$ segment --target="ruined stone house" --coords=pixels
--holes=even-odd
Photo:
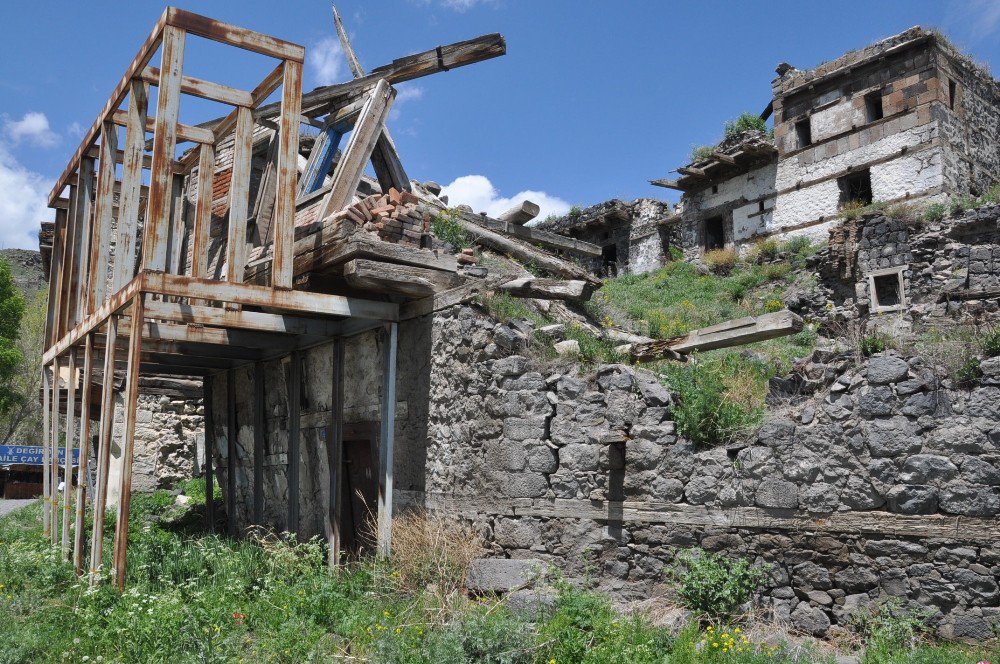
[[[916,27],[806,71],[782,63],[772,84],[773,97],[763,116],[773,113],[773,140],[757,132],[720,142],[713,154],[677,169],[680,178],[655,180],[651,183],[683,191],[680,224],[684,248],[690,257],[715,248],[738,247],[764,237],[802,235],[824,240],[844,204],[887,203],[940,200],[950,195],[981,194],[1000,177],[1000,86],[994,78],[935,32]]]

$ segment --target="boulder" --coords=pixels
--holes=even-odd
[[[790,616],[791,621],[794,627],[803,632],[816,637],[820,637],[826,634],[830,626],[830,619],[823,610],[812,606],[807,602],[800,602]]]
[[[901,358],[889,356],[873,357],[869,362],[867,372],[867,378],[869,382],[874,385],[885,385],[898,382],[903,380],[907,377],[909,370],[909,365]]]
[[[757,489],[756,496],[756,504],[762,507],[796,509],[799,503],[798,488],[795,483],[774,479],[768,479],[761,482]]]
[[[544,561],[536,559],[514,559],[493,558],[473,560],[467,574],[467,587],[471,592],[482,593],[506,593],[516,590],[529,588],[545,578],[547,566]]]
[[[580,354],[580,346],[578,341],[573,339],[554,343],[553,347],[558,355],[568,357],[578,357]]]

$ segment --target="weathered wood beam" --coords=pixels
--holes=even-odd
[[[305,50],[302,46],[261,33],[213,19],[174,7],[168,7],[166,14],[167,24],[208,39],[276,58],[301,62],[304,58]]]
[[[682,186],[675,180],[665,179],[654,179],[649,181],[649,183],[656,186],[683,191],[686,189]]]
[[[647,362],[662,359],[670,353],[688,353],[742,345],[794,334],[804,329],[802,318],[788,310],[782,310],[777,312],[731,320],[712,326],[692,331],[682,337],[639,344],[632,344],[629,349],[630,356],[634,361]]]
[[[110,451],[113,433],[114,411],[113,379],[115,366],[114,359],[117,343],[118,316],[112,316],[108,322],[106,334],[103,361],[101,408],[98,436],[97,463],[97,478],[93,503],[93,520],[91,540],[90,579],[91,586],[97,583],[103,562],[104,524],[108,487],[108,478],[110,467]]]
[[[343,480],[343,426],[344,380],[343,372],[345,344],[343,338],[336,338],[333,344],[332,353],[332,383],[331,406],[326,443],[329,478],[329,498],[325,513],[325,533],[327,537],[329,551],[328,565],[332,568],[338,566],[340,561],[341,527]]]
[[[499,286],[499,290],[506,292],[514,297],[553,300],[563,300],[580,302],[588,300],[593,290],[593,286],[588,282],[580,280],[558,280],[527,277],[510,281]]]
[[[208,276],[208,255],[210,243],[212,196],[215,158],[215,150],[213,145],[203,144],[198,147],[199,154],[198,159],[197,196],[195,208],[195,215],[192,233],[192,258],[191,275],[197,278],[204,278]]]
[[[712,154],[712,158],[720,162],[730,165],[736,165],[736,159],[732,156],[719,152],[715,152]]]
[[[335,321],[251,311],[230,311],[223,308],[158,301],[149,301],[146,306],[148,319],[169,321],[195,326],[208,326],[293,335],[316,336],[333,336],[339,333],[340,323]],[[260,338],[259,342],[275,343],[275,339],[269,336]]]
[[[597,258],[602,255],[602,249],[597,245],[536,228],[513,224],[508,224],[496,219],[480,214],[477,221],[473,221],[474,217],[466,215],[467,219],[480,226],[502,234],[507,234],[534,244],[539,244],[568,253],[588,257]]]
[[[43,490],[42,515],[43,537],[47,539],[50,535],[51,521],[52,517],[51,508],[51,477],[48,457],[51,438],[51,400],[52,378],[48,365],[42,365],[42,391],[43,399],[42,408],[43,424],[42,441]]]
[[[174,122],[175,134],[175,138],[177,142],[192,142],[200,144],[211,143],[215,143],[215,135],[210,131],[200,127],[187,125]],[[128,116],[126,111],[117,110],[112,113],[110,119],[115,124],[121,126],[127,126]],[[148,117],[144,125],[144,129],[148,132],[155,132],[156,117]],[[173,170],[173,164],[174,160],[171,157],[169,169]],[[145,149],[145,141],[143,144]],[[149,162],[151,167],[152,162]]]
[[[132,85],[130,93],[125,145],[125,156],[122,169],[121,192],[119,203],[120,210],[117,224],[118,236],[114,253],[113,274],[111,294],[115,293],[131,280],[134,274],[136,237],[141,206],[140,196],[142,184],[142,160],[145,150],[144,142],[148,101],[148,85],[136,80]]]
[[[214,417],[214,401],[213,376],[206,376],[203,380],[203,399],[205,434],[204,439],[204,459],[206,506],[206,528],[210,533],[215,531],[215,512],[214,489],[215,480],[214,465],[214,452],[216,444],[216,435]]]
[[[703,169],[694,167],[679,167],[677,170],[678,173],[685,176],[699,178],[703,179],[708,177],[707,173]]]
[[[391,554],[391,540],[393,505],[395,413],[396,405],[396,364],[398,333],[398,323],[393,322],[387,325],[383,339],[383,358],[378,461],[379,471],[378,482],[377,529],[377,552],[380,558],[388,558]]]
[[[84,573],[83,562],[85,545],[84,522],[87,498],[87,489],[89,468],[92,395],[93,370],[94,334],[88,334],[84,345],[84,362],[82,376],[83,396],[82,394],[80,432],[78,445],[80,450],[78,466],[74,526],[73,562],[76,575],[80,576]]]
[[[237,533],[236,497],[237,445],[238,427],[236,401],[236,378],[234,368],[226,372],[227,416],[226,436],[227,440],[227,456],[226,473],[227,485],[225,498],[226,502],[227,530],[228,537],[235,537]]]
[[[51,421],[51,438],[49,442],[49,456],[51,491],[52,518],[50,534],[50,543],[54,547],[57,542],[60,519],[60,513],[59,509],[60,501],[58,489],[59,478],[58,465],[58,450],[60,438],[60,390],[61,360],[58,356],[53,359],[52,365],[53,369],[53,389]]]
[[[67,395],[66,407],[65,452],[63,475],[62,510],[61,517],[61,558],[64,562],[69,560],[70,548],[70,541],[69,537],[71,512],[72,462],[76,424],[75,420],[78,376],[77,375],[77,348],[71,348],[68,352]]]
[[[254,126],[251,109],[241,106],[238,110],[234,141],[232,174],[229,190],[229,214],[226,267],[227,280],[231,283],[243,281],[247,257],[247,226]]]
[[[250,92],[224,85],[188,76],[182,76],[180,82],[180,91],[185,94],[234,106],[252,106],[253,98]],[[158,85],[160,78],[160,68],[148,66],[138,75],[142,80],[152,85]]]
[[[302,63],[287,61],[283,70],[281,110],[278,135],[279,140],[276,173],[276,186],[277,198],[275,203],[272,278],[272,286],[279,288],[291,288],[293,277],[293,257],[295,205],[299,140],[299,123],[297,119],[301,109]]]
[[[460,285],[463,279],[454,273],[425,268],[392,264],[364,259],[355,259],[345,264],[343,273],[346,280],[350,285],[360,288],[377,290],[416,297],[422,297]]]
[[[496,220],[506,224],[512,224],[522,226],[536,217],[540,211],[540,207],[531,201],[525,200],[498,216]]]
[[[113,123],[105,122],[102,127],[101,142],[99,147],[97,189],[95,199],[94,230],[91,245],[90,267],[88,280],[89,288],[88,314],[104,303],[107,287],[107,274],[110,258],[110,247],[114,202],[114,186],[116,182],[116,161],[118,137],[117,127]]]
[[[292,533],[297,533],[299,528],[299,502],[301,451],[300,440],[301,376],[301,367],[302,357],[299,351],[294,351],[290,356],[287,376],[288,420],[288,442],[287,465],[288,498],[285,530]]]

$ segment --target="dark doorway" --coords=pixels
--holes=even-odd
[[[377,476],[377,454],[374,447],[374,426],[368,427],[345,427],[343,446],[343,480],[341,494],[341,549],[348,557],[356,559],[375,550],[375,535],[372,527],[377,509],[378,483]]]
[[[705,251],[710,251],[724,248],[725,244],[724,221],[722,217],[714,217],[704,221],[704,247]]]
[[[617,244],[611,244],[602,248],[602,273],[604,276],[613,277],[617,276],[618,260]]]
[[[864,205],[872,204],[873,198],[870,170],[866,169],[840,178],[838,182],[840,189],[840,201],[842,205],[849,203],[860,203]]]

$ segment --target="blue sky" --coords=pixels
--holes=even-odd
[[[1000,0],[925,0],[882,2],[779,0],[765,2],[594,2],[502,0],[401,0],[394,2],[339,0],[338,5],[363,66],[370,69],[400,56],[490,32],[501,32],[507,40],[507,56],[401,85],[389,126],[410,177],[447,184],[453,199],[494,213],[524,194],[544,205],[542,215],[613,198],[659,197],[673,200],[676,194],[647,184],[684,162],[692,146],[720,138],[723,122],[745,110],[759,112],[767,105],[775,65],[783,60],[804,69],[917,24],[940,27],[961,47],[983,62],[1000,63]],[[34,247],[38,220],[53,216],[44,207],[45,195],[164,7],[156,2],[2,2],[0,21],[0,247]],[[329,3],[324,0],[216,2],[189,0],[182,7],[307,46],[306,88],[351,78],[336,44]],[[249,89],[274,65],[264,57],[241,55],[191,39],[186,73]],[[219,115],[217,109],[194,103],[182,106],[182,121],[193,124]]]

